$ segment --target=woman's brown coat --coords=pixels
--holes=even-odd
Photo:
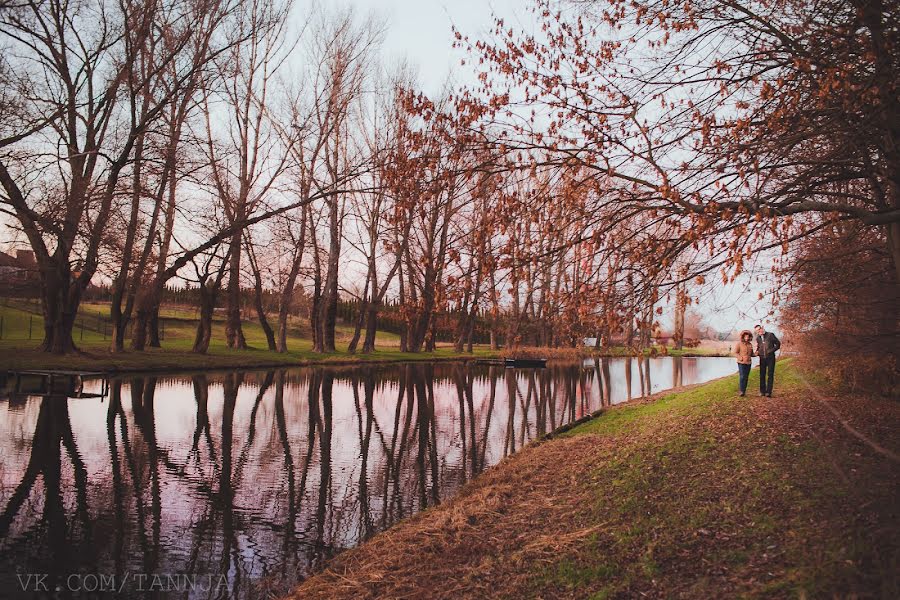
[[[738,363],[745,364],[752,364],[752,357],[755,356],[752,343],[752,335],[749,329],[741,332],[739,339],[736,345],[734,353]],[[750,335],[750,341],[744,341],[744,337],[748,334]]]

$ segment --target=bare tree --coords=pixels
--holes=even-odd
[[[218,247],[211,252],[195,256],[191,261],[195,271],[199,297],[199,315],[197,328],[192,349],[194,353],[205,354],[208,350],[212,335],[212,325],[216,303],[221,288],[221,284],[229,263],[227,254],[221,257],[217,255]]]
[[[353,246],[365,258],[366,274],[354,333],[348,345],[348,353],[356,352],[364,326],[363,353],[374,352],[379,309],[399,270],[403,250],[409,242],[412,221],[403,201],[397,197],[403,191],[390,183],[403,168],[405,159],[401,133],[408,118],[402,106],[402,90],[411,88],[411,73],[402,66],[395,75],[381,85],[389,89],[383,93],[384,100],[371,106],[371,116],[365,131],[365,141],[372,164],[372,193],[354,194],[353,217],[359,229],[359,242]],[[402,251],[389,252],[390,246]]]
[[[144,3],[125,1],[112,6],[92,1],[80,3],[28,2],[0,12],[0,27],[10,47],[16,74],[33,93],[29,97],[33,107],[14,135],[7,137],[0,161],[0,181],[5,195],[0,200],[17,219],[35,255],[41,275],[41,295],[45,329],[42,350],[62,354],[75,349],[71,333],[82,295],[98,268],[102,243],[109,230],[111,213],[123,173],[133,159],[136,145],[217,49],[203,52],[204,60],[195,62],[197,41],[219,25],[232,6],[225,2],[199,0],[185,3]],[[173,84],[164,89],[156,85],[158,79],[174,71]],[[221,44],[231,44],[227,36],[222,36]]]
[[[307,216],[309,211],[304,208],[298,212],[300,221],[298,229],[293,220],[285,219],[284,225],[281,229],[285,250],[284,254],[287,258],[288,269],[280,288],[278,311],[276,346],[277,351],[282,353],[287,352],[288,321],[297,287],[297,281],[305,253],[308,224]]]
[[[330,187],[338,186],[356,166],[355,154],[360,149],[352,147],[350,138],[353,119],[363,88],[367,65],[379,37],[379,31],[371,20],[358,24],[352,12],[347,11],[333,20],[324,22],[315,37],[321,59],[316,77],[317,87],[316,119],[319,130],[327,132],[322,150],[324,184]],[[334,352],[341,249],[345,203],[346,199],[333,194],[325,201],[328,223],[328,246],[326,267],[321,296],[316,304],[314,350],[318,352]]]
[[[250,0],[241,4],[237,27],[247,38],[245,42],[234,46],[216,62],[218,86],[205,90],[203,101],[207,141],[206,150],[211,182],[230,224],[241,223],[258,211],[287,167],[289,151],[293,138],[278,135],[280,130],[272,124],[271,96],[274,77],[288,54],[284,34],[290,5],[269,0]],[[247,348],[241,324],[241,268],[243,231],[237,229],[231,239],[229,274],[227,289],[226,340],[229,348]]]

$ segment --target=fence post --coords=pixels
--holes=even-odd
[[[32,332],[33,316],[29,316],[29,330],[28,339],[31,340],[32,338]]]
[[[3,334],[4,318],[1,314],[0,317],[0,340],[4,339],[3,338]]]

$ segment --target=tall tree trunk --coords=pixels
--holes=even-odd
[[[142,295],[137,298],[137,308],[132,329],[131,344],[132,349],[138,351],[142,351],[146,348],[147,330],[149,320],[152,309],[152,301],[148,296]]]
[[[156,302],[149,314],[149,319],[147,325],[147,332],[149,339],[149,347],[160,348],[161,346],[160,323],[160,303]]]
[[[110,317],[112,325],[112,332],[110,346],[110,352],[120,352],[124,351],[125,332],[130,316],[122,310],[122,304],[131,265],[138,224],[139,212],[142,195],[142,171],[144,142],[144,133],[138,136],[135,148],[131,197],[131,207],[125,241],[119,270],[111,286],[111,294]],[[134,277],[139,277],[140,273],[135,273]]]
[[[277,328],[278,332],[277,341],[277,351],[281,353],[287,352],[288,320],[293,301],[297,279],[304,254],[306,239],[307,216],[308,206],[304,208],[301,212],[301,227],[299,240],[295,248],[290,270],[287,279],[281,293],[279,308]]]
[[[312,239],[314,255],[314,275],[312,304],[310,312],[310,322],[313,340],[313,351],[318,352],[323,352],[323,332],[320,311],[320,307],[322,299],[322,289],[321,258],[317,238],[313,234]]]
[[[280,353],[286,353],[288,350],[287,344],[288,324],[289,317],[295,291],[296,281],[296,276],[288,278],[288,282],[282,291],[279,306],[279,310],[277,324],[277,331],[276,350]]]
[[[58,261],[54,260],[57,268],[50,272],[45,271],[42,280],[42,310],[44,321],[44,338],[38,350],[55,354],[67,354],[77,350],[72,334],[83,291],[79,281],[71,277],[69,269],[68,260]]]
[[[335,352],[335,331],[337,316],[338,284],[338,277],[341,242],[339,206],[338,198],[334,196],[329,199],[330,241],[325,282],[320,309],[320,326],[322,334],[322,339],[320,352]]]
[[[466,352],[471,354],[473,351],[475,325],[477,318],[477,305],[473,303],[468,320],[468,326],[466,336]]]
[[[246,247],[248,258],[254,278],[254,303],[260,325],[266,337],[268,350],[275,351],[277,347],[276,344],[275,334],[267,318],[264,305],[264,291],[260,268],[248,233],[246,241]]]
[[[363,292],[358,311],[353,335],[348,345],[348,353],[353,354],[356,352],[360,338],[364,321],[368,312],[369,299],[368,299],[371,276],[368,272]]]
[[[465,334],[466,338],[466,353],[473,353],[473,339],[475,326],[477,315],[478,304],[480,300],[481,289],[483,278],[480,264],[475,267],[477,269],[472,301],[467,322],[467,330]],[[485,251],[482,248],[482,257]]]
[[[131,349],[144,350],[149,332],[151,346],[159,346],[158,330],[154,325],[158,320],[163,290],[167,281],[164,275],[173,233],[176,208],[177,179],[174,174],[177,139],[172,141],[168,150],[169,155],[167,159],[170,172],[166,186],[161,187],[161,193],[167,186],[168,198],[160,246],[157,254],[155,273],[150,283],[145,286],[140,286],[140,279],[137,274],[143,273],[146,264],[149,260],[152,250],[152,236],[147,239],[141,258],[131,285],[126,303],[126,313],[130,314],[133,305],[137,305],[135,321],[132,331]],[[180,137],[180,126],[175,134]],[[150,232],[156,228],[152,226]],[[153,220],[157,218],[156,212]]]
[[[426,342],[429,332],[432,328],[436,301],[436,278],[437,274],[430,264],[426,268],[424,273],[422,287],[421,306],[418,307],[416,318],[413,323],[409,343],[410,351],[415,352],[421,352]]]
[[[681,283],[676,286],[676,296],[674,322],[674,347],[679,350],[683,349],[684,341],[686,303],[686,292],[684,283]]]
[[[464,347],[468,330],[470,290],[467,289],[459,309],[459,316],[455,334],[454,347],[454,351],[462,354]]]
[[[437,332],[437,319],[433,314],[430,319],[430,325],[428,333],[426,339],[425,344],[425,348],[426,352],[433,352],[436,350]]]
[[[491,288],[490,292],[492,309],[490,324],[490,348],[493,352],[499,349],[499,342],[497,329],[500,325],[499,320],[500,312],[496,281],[495,270],[491,268],[490,273],[490,282]]]
[[[212,330],[212,324],[216,301],[221,287],[221,283],[229,263],[227,255],[223,260],[216,273],[214,279],[210,283],[208,272],[200,277],[199,283],[200,303],[200,316],[192,352],[203,354],[207,352],[211,338]]]
[[[263,302],[263,291],[258,282],[255,292],[255,306],[260,324],[266,337],[268,350],[273,351],[277,350],[275,335],[274,331],[269,322],[265,312],[265,308]]]
[[[230,257],[229,278],[227,289],[227,300],[226,323],[225,328],[227,347],[237,349],[247,349],[247,344],[242,330],[241,315],[241,290],[240,286],[241,248],[242,233],[238,231],[231,238],[229,253]]]
[[[313,352],[324,352],[323,339],[323,330],[321,321],[320,308],[322,300],[322,284],[320,276],[317,273],[314,278],[313,293],[312,303],[310,313],[310,322],[313,340]]]
[[[200,298],[200,313],[194,342],[192,352],[201,354],[205,354],[208,350],[211,338],[212,330],[212,322],[217,292],[208,288],[204,283],[199,286]]]
[[[400,352],[409,352],[408,339],[408,333],[410,328],[408,318],[406,314],[406,299],[402,264],[399,273],[399,306],[401,311],[403,311],[402,316],[405,325],[401,327],[400,338]]]
[[[364,353],[372,353],[375,349],[375,345],[377,329],[377,323],[379,304],[381,304],[374,300],[368,303],[366,313],[366,317],[365,334],[362,351]]]

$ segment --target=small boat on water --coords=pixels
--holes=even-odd
[[[505,368],[546,368],[547,359],[539,358],[505,358]]]

